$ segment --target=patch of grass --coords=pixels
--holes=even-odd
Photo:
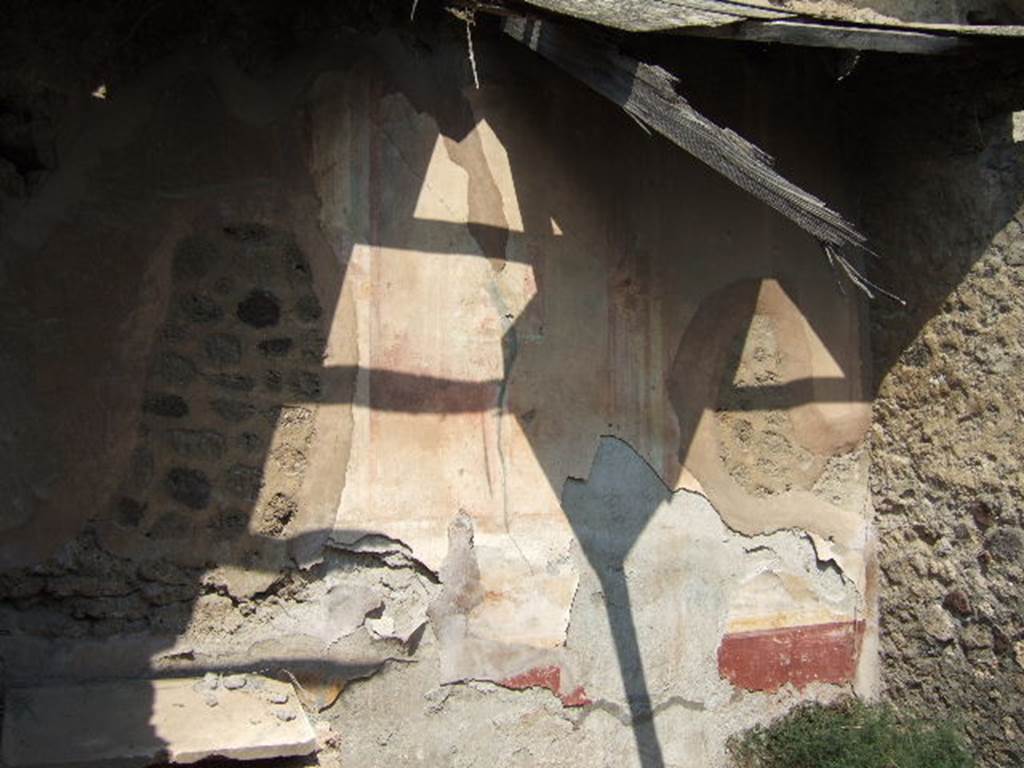
[[[776,722],[755,728],[733,739],[729,748],[737,768],[972,768],[974,760],[959,732],[948,723],[932,723],[921,719],[903,717],[886,705],[870,705],[852,699],[828,706],[810,704],[799,707]]]

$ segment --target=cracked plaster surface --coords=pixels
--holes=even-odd
[[[439,573],[449,551],[448,528],[459,509],[471,517],[482,598],[467,619],[470,635],[485,642],[555,650],[565,645],[581,573],[562,492],[567,479],[586,477],[603,434],[625,440],[669,487],[702,492],[728,527],[749,536],[791,529],[820,553],[853,584],[863,584],[865,528],[864,461],[855,454],[867,423],[868,407],[862,402],[856,305],[818,294],[828,274],[783,283],[755,279],[773,268],[754,249],[732,244],[726,276],[709,265],[721,263],[717,250],[698,240],[683,277],[676,268],[674,234],[695,221],[656,227],[657,180],[648,207],[610,218],[607,198],[583,180],[572,164],[593,150],[584,140],[572,148],[556,129],[533,126],[519,109],[515,87],[467,94],[471,116],[463,135],[440,137],[436,114],[402,95],[404,74],[381,86],[370,67],[359,80],[333,73],[317,82],[312,110],[313,165],[324,230],[337,236],[346,259],[355,324],[332,331],[355,335],[358,368],[351,451],[333,539],[355,551],[364,546],[352,529],[376,531],[403,544],[412,557]],[[744,583],[735,607],[713,617],[735,628],[815,623],[853,615],[850,602],[838,610],[785,575],[790,551]],[[731,402],[719,393],[762,385],[803,394],[803,401],[765,405]],[[382,370],[417,376],[423,387],[396,391],[373,373]],[[736,374],[701,361],[739,341]],[[629,184],[624,170],[609,162],[599,175],[610,189]],[[714,320],[736,308],[736,286],[753,296],[734,324]],[[754,606],[772,606],[771,617],[755,616]],[[740,205],[734,216],[761,217]],[[655,556],[651,568],[676,567]],[[710,211],[730,197],[712,195]],[[779,231],[785,247],[800,248]],[[437,381],[458,382],[447,391]],[[758,457],[776,465],[757,467]]]

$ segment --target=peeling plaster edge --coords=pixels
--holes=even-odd
[[[865,626],[860,645],[853,682],[853,690],[858,697],[870,701],[876,700],[880,696],[882,687],[880,663],[880,636],[879,605],[880,601],[878,548],[879,544],[877,531],[870,522],[865,527],[865,537],[863,547],[864,554],[865,584],[861,595],[865,611],[863,618]],[[867,506],[872,506],[869,499]]]
[[[856,586],[856,580],[849,577],[834,558],[822,558],[818,556],[818,545],[814,538],[831,542],[833,538],[821,536],[808,529],[792,525],[788,526],[782,525],[772,528],[766,528],[755,533],[747,533],[736,528],[725,518],[707,493],[690,488],[670,486],[643,454],[638,451],[627,439],[613,433],[603,433],[598,436],[597,444],[603,439],[614,440],[626,446],[651,472],[657,479],[668,495],[673,498],[680,494],[685,494],[704,500],[715,512],[725,529],[732,535],[740,539],[753,540],[781,533],[788,533],[800,538],[810,539],[817,559],[823,563],[833,563],[840,574]],[[597,450],[595,450],[587,477],[567,476],[564,485],[569,482],[585,484],[593,473],[593,467],[597,457]],[[870,519],[862,516],[866,520]]]
[[[433,584],[440,584],[440,572],[430,568],[425,562],[415,556],[413,549],[400,540],[378,532],[366,531],[347,539],[337,537],[333,531],[324,544],[325,550],[332,550],[371,557],[377,560],[383,565],[391,569],[409,568]],[[373,548],[360,545],[378,540],[382,546]]]

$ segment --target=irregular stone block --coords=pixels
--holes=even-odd
[[[171,418],[181,418],[187,415],[189,411],[188,403],[180,396],[167,394],[151,393],[145,395],[142,408],[145,413]]]
[[[277,325],[280,318],[280,304],[277,298],[270,292],[261,290],[253,290],[237,305],[237,316],[243,322],[255,328],[263,328]]]
[[[165,484],[170,497],[182,504],[193,509],[202,509],[208,504],[211,492],[211,486],[209,480],[205,474],[199,470],[181,467],[173,467],[167,474]]]
[[[21,766],[63,765],[90,766],[117,761],[116,765],[143,765],[158,760],[187,765],[212,756],[243,760],[309,755],[317,749],[316,737],[289,684],[250,675],[246,685],[233,689],[223,686],[212,688],[202,678],[126,681],[82,685],[11,689],[6,695],[2,753],[4,764],[13,768]]]

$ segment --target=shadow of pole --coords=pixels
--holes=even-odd
[[[647,682],[640,645],[630,598],[629,587],[624,568],[619,566],[599,570],[599,578],[605,595],[606,609],[630,716],[630,720],[641,768],[661,768],[664,764],[661,745],[656,730],[653,714],[654,708]]]

